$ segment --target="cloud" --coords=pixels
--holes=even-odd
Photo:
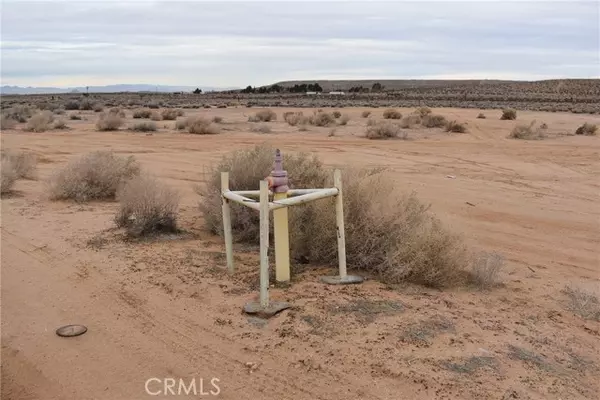
[[[290,2],[123,1],[6,1],[2,2],[2,83],[21,85],[91,85],[109,83],[148,83],[184,85],[233,86],[260,85],[286,79],[432,78],[437,77],[538,79],[533,77],[597,77],[599,73],[599,6],[597,2],[505,1],[371,2]]]

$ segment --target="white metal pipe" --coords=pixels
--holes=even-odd
[[[292,189],[287,192],[288,197],[297,196],[316,192],[324,189]],[[231,191],[234,193],[247,197],[259,197],[261,191],[257,190],[246,190],[244,191]],[[273,196],[273,194],[270,190],[269,194]]]
[[[339,274],[341,279],[345,279],[347,275],[346,256],[345,233],[345,229],[343,209],[343,201],[342,178],[340,170],[336,169],[334,172],[334,184],[338,191],[336,198],[336,224],[338,248]]]
[[[231,191],[226,191],[221,195],[227,199],[246,206],[259,211],[260,207],[259,203],[255,200],[247,198]]]
[[[285,207],[302,204],[324,198],[329,197],[335,196],[339,193],[337,188],[329,188],[327,189],[321,189],[316,192],[311,193],[299,196],[276,201],[270,203],[270,209],[273,210]]]
[[[226,252],[226,258],[227,266],[229,273],[234,273],[233,252],[233,247],[231,219],[231,215],[229,201],[226,197],[222,196],[222,206],[223,222],[224,236]],[[221,189],[222,195],[229,190],[229,172],[221,172]]]
[[[261,180],[260,183],[260,260],[260,304],[262,308],[267,308],[269,305],[269,261],[268,257],[269,241],[269,203],[268,184],[266,180]]]

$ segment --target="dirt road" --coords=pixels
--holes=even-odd
[[[600,388],[595,376],[600,372],[600,323],[576,316],[565,308],[564,284],[568,282],[599,284],[600,205],[600,138],[565,136],[585,121],[600,123],[600,117],[553,113],[519,113],[521,124],[534,119],[548,123],[552,137],[537,142],[505,139],[515,122],[475,118],[479,110],[440,109],[435,111],[469,123],[469,133],[449,135],[437,130],[415,130],[412,141],[370,141],[361,137],[366,121],[357,109],[347,110],[352,121],[328,138],[329,128],[313,128],[304,133],[281,122],[272,123],[273,134],[250,133],[245,109],[197,110],[225,117],[224,133],[210,137],[174,133],[171,121],[160,122],[168,127],[152,135],[128,132],[101,133],[93,130],[94,113],[88,113],[89,121],[69,121],[72,129],[64,132],[29,133],[18,130],[2,132],[2,148],[33,151],[40,158],[38,181],[18,181],[15,194],[2,198],[1,296],[2,310],[2,399],[92,399],[133,400],[159,397],[241,399],[388,399],[473,398],[566,399],[593,398]],[[408,285],[394,289],[373,281],[354,287],[324,287],[317,279],[328,271],[326,267],[307,268],[289,289],[272,289],[272,296],[293,302],[294,308],[265,323],[242,315],[241,306],[257,295],[258,255],[255,249],[235,248],[239,273],[227,277],[221,239],[204,231],[193,186],[204,182],[203,168],[230,150],[265,142],[276,145],[284,151],[313,151],[331,166],[384,166],[390,168],[406,191],[415,190],[442,220],[463,234],[472,248],[502,252],[507,259],[503,287],[486,293],[465,289],[441,292]],[[44,179],[72,158],[97,149],[112,149],[119,153],[135,155],[146,169],[182,192],[181,221],[189,236],[142,243],[122,242],[111,228],[116,204],[101,202],[82,204],[50,201],[45,197]],[[77,338],[60,338],[53,333],[61,324],[84,323],[90,331]],[[184,395],[194,379],[197,393]]]

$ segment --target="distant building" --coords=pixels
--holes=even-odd
[[[318,95],[319,93],[315,91],[309,91],[311,92],[306,92],[306,95]]]
[[[345,92],[341,91],[333,91],[328,93],[330,95],[345,95]]]

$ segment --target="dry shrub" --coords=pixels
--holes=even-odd
[[[308,131],[308,126],[305,124],[303,124],[299,126],[298,130],[302,132]]]
[[[25,123],[34,113],[34,111],[30,106],[19,105],[8,109],[4,114],[9,118],[17,121],[20,123]]]
[[[341,116],[338,123],[340,125],[347,125],[350,119],[349,115],[345,114]]]
[[[110,151],[96,151],[82,156],[72,161],[62,169],[58,171],[50,178],[49,185],[50,198],[54,200],[71,199],[78,201],[86,201],[94,199],[110,199],[114,198],[119,187],[128,180],[140,174],[140,167],[133,156],[121,157]]]
[[[182,130],[186,129],[188,125],[188,120],[191,118],[185,118],[187,119],[178,120],[176,121],[175,128],[177,130]]]
[[[336,129],[334,128],[332,128],[329,132],[328,137],[334,137],[336,133]]]
[[[600,287],[591,285],[585,286],[581,285],[577,286],[570,284],[563,289],[563,291],[568,297],[569,302],[568,305],[568,309],[586,319],[590,319],[600,321]]]
[[[38,113],[33,116],[29,120],[26,126],[26,131],[37,132],[44,132],[50,129],[51,125],[54,120],[54,114],[50,111],[46,110]]]
[[[378,123],[376,119],[372,118],[371,118],[367,120],[367,127],[374,126]]]
[[[337,111],[333,111],[332,114],[336,119],[341,117],[342,113],[341,112],[336,110]]]
[[[155,131],[157,130],[157,126],[155,122],[150,121],[146,121],[144,122],[140,122],[133,125],[130,129],[131,130],[141,132],[148,132]]]
[[[17,175],[10,160],[3,157],[1,161],[0,182],[0,194],[6,194],[11,192],[14,185],[17,179]]]
[[[249,117],[248,121],[251,122],[268,122],[274,120],[276,120],[277,116],[275,112],[269,109],[265,109],[267,110],[261,110],[256,112],[253,116]]]
[[[544,130],[548,129],[548,125],[546,123],[542,123],[540,126],[540,129],[544,129]]]
[[[162,111],[161,114],[163,120],[176,120],[176,119],[178,115],[178,110],[174,109],[166,109]]]
[[[459,123],[455,121],[451,121],[447,123],[446,128],[446,132],[463,133],[467,132],[467,128],[465,124],[463,123]]]
[[[1,115],[0,118],[0,130],[10,130],[15,128],[18,121],[12,118],[5,115]]]
[[[119,203],[119,209],[115,218],[115,222],[118,227],[124,228],[129,236],[138,237],[167,232],[177,232],[177,213],[179,201],[179,197],[176,192],[153,177],[145,174],[134,177],[126,182],[118,191],[116,196]]]
[[[481,252],[474,260],[471,266],[470,276],[473,283],[482,289],[489,289],[496,286],[500,283],[499,275],[504,265],[504,258],[501,254],[494,252],[489,253],[487,252]]]
[[[223,117],[219,116],[215,116],[212,118],[212,122],[215,123],[222,123],[223,121]]]
[[[436,287],[448,286],[461,282],[464,276],[468,255],[461,238],[448,232],[441,224],[414,195],[399,196],[392,178],[380,171],[364,170],[355,171],[351,170],[343,173],[346,246],[347,262],[354,268],[378,275],[383,281],[393,283],[408,281]],[[303,205],[290,208],[291,235],[290,240],[293,259],[323,264],[337,265],[337,241],[334,199],[325,199]],[[220,184],[220,171],[229,171],[231,190],[256,190],[259,181],[269,174],[272,167],[274,151],[267,147],[256,147],[250,150],[239,151],[226,158],[214,168],[206,189],[198,192],[204,196],[201,206],[208,227],[214,232],[222,232]],[[331,187],[331,174],[323,169],[320,161],[305,154],[299,155],[284,153],[284,168],[290,173],[290,182],[294,187],[303,188]],[[248,208],[233,204],[232,209],[232,220],[234,236],[238,241],[257,243],[259,239],[258,213]]]
[[[257,133],[270,133],[272,132],[270,127],[267,125],[263,124],[258,126],[253,126],[251,127],[251,131]]]
[[[135,119],[139,119],[141,118],[146,119],[151,117],[152,113],[153,112],[149,109],[138,109],[133,111],[133,118]]]
[[[597,125],[588,123],[584,123],[582,126],[578,127],[575,133],[577,135],[595,136],[598,129]]]
[[[108,112],[110,113],[104,113],[100,114],[99,120],[97,121],[96,126],[97,130],[102,131],[115,131],[119,129],[125,122],[123,118],[116,114]]]
[[[208,182],[205,188],[198,187],[196,192],[204,198],[199,207],[204,215],[204,220],[207,227],[212,233],[222,234],[222,224],[220,176],[220,172],[229,171],[230,185],[230,190],[257,190],[260,181],[269,175],[273,167],[275,149],[264,145],[243,150],[239,150],[224,156],[218,164],[212,166]],[[298,154],[283,152],[283,166],[289,175],[290,187],[295,188],[317,188],[324,187],[328,175],[323,169],[322,163],[316,158],[304,153]],[[232,227],[235,240],[241,242],[259,243],[259,216],[256,211],[243,206],[239,206],[232,203],[231,211],[232,215]]]
[[[109,109],[109,113],[112,114],[117,115],[122,118],[126,118],[126,116],[125,111],[117,107],[116,107]]]
[[[212,108],[213,107],[209,104],[205,104],[204,103],[203,108],[208,109]]]
[[[421,124],[422,120],[421,116],[417,114],[410,114],[402,119],[400,123],[400,127],[406,129],[411,129],[415,126]]]
[[[53,114],[59,115],[63,115],[65,114],[65,110],[63,109],[54,109],[56,110],[51,110],[55,113]]]
[[[216,125],[212,123],[208,120],[202,117],[196,116],[198,117],[190,117],[186,119],[185,124],[187,128],[189,133],[196,134],[220,134],[220,128]]]
[[[160,105],[156,102],[149,102],[147,105],[148,108],[153,109],[159,109],[160,107]]]
[[[104,110],[104,106],[102,104],[96,103],[98,104],[94,104],[92,108],[94,112],[102,112]]]
[[[17,179],[36,179],[37,157],[32,153],[23,151],[15,152],[7,150],[3,150],[0,154],[1,159],[10,163],[11,168],[15,174]]]
[[[388,122],[380,122],[368,127],[366,133],[366,137],[369,139],[386,139],[399,137],[400,134],[402,139],[407,139],[407,134],[401,131],[400,126],[396,124]]]
[[[516,120],[517,116],[517,114],[516,110],[512,109],[506,109],[502,110],[501,120]]]
[[[53,129],[67,129],[68,127],[65,122],[63,118],[56,120],[53,125]]]
[[[432,110],[430,108],[426,107],[421,107],[417,109],[414,113],[418,115],[422,118],[423,118],[431,114],[432,112]]]
[[[161,114],[155,111],[151,113],[150,119],[153,121],[161,121],[162,119],[162,118]]]
[[[479,113],[477,117],[479,119],[486,119],[486,118],[485,114],[481,113]]]
[[[332,114],[321,111],[319,111],[310,116],[308,121],[311,125],[318,126],[327,126],[331,125],[335,123],[335,118]]]
[[[367,118],[371,115],[371,111],[366,110],[362,112],[361,115],[362,118]]]
[[[383,118],[386,119],[402,119],[402,115],[401,112],[395,109],[388,109],[383,112]]]
[[[308,122],[308,118],[304,116],[302,112],[285,112],[283,115],[283,119],[291,126],[302,125],[306,125]]]
[[[83,100],[80,104],[80,110],[92,110],[94,105],[91,101],[87,100]]]
[[[183,110],[179,109],[175,110],[177,111],[177,115],[178,117],[183,116],[185,115],[183,114],[185,114]]]
[[[224,109],[222,108],[227,108],[227,105],[222,103],[220,104],[219,105],[218,103],[217,108]]]
[[[80,116],[76,114],[70,114],[69,117],[70,120],[80,120],[82,119],[81,116]]]
[[[539,127],[535,128],[535,121],[532,121],[530,125],[518,125],[514,127],[509,136],[509,138],[517,139],[530,140],[539,140],[544,138],[545,136],[544,130]]]
[[[79,102],[78,102],[74,100],[68,100],[64,105],[65,110],[79,110],[80,105]]]
[[[424,116],[423,116],[421,120],[422,127],[423,126],[427,128],[439,128],[444,127],[446,126],[448,122],[444,116],[436,114],[428,114]]]

